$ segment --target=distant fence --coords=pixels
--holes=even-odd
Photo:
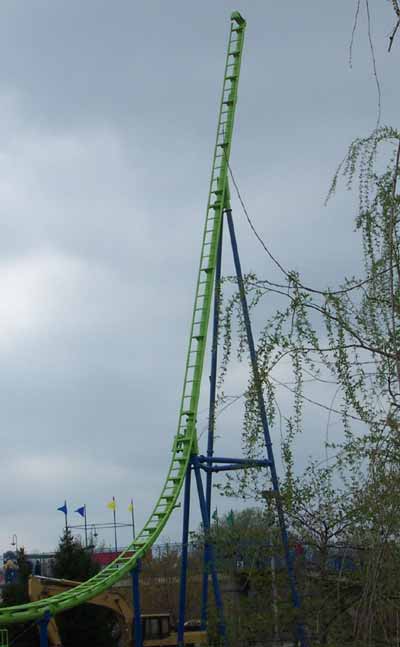
[[[250,570],[255,571],[269,570],[272,565],[278,570],[286,568],[284,558],[281,553],[273,553],[269,543],[252,542],[247,540],[234,545],[227,543],[216,543],[215,549],[217,568],[222,571],[233,572]],[[333,546],[329,549],[327,565],[330,570],[338,572],[351,572],[358,569],[360,551],[352,547],[340,546]],[[297,543],[291,547],[290,551],[294,562],[306,568],[316,569],[322,561],[317,550],[308,546]],[[180,560],[181,550],[181,544],[177,542],[167,542],[154,545],[145,557],[143,567],[152,562],[175,556]],[[26,558],[31,564],[33,573],[37,575],[52,576],[54,553],[42,553],[26,554]],[[103,568],[113,561],[118,555],[113,549],[103,548],[99,550],[93,549],[93,558]],[[194,558],[198,558],[198,567],[201,568],[202,558],[202,548],[200,542],[190,542],[189,547],[189,555],[193,565]],[[12,561],[16,561],[16,554],[8,550],[3,556],[3,566]]]

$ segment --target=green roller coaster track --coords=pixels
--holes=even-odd
[[[86,602],[109,588],[133,569],[138,560],[151,548],[165,526],[175,507],[182,488],[191,454],[197,451],[196,419],[197,415],[212,297],[217,252],[223,211],[229,201],[227,175],[230,153],[246,22],[238,12],[232,12],[231,22],[213,161],[195,297],[177,431],[172,448],[172,456],[167,476],[158,500],[146,523],[133,542],[107,567],[94,577],[71,590],[40,601],[0,609],[0,625],[43,619],[46,613],[52,616]]]

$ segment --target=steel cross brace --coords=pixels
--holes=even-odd
[[[293,607],[297,610],[299,616],[301,605],[289,545],[278,480],[260,376],[241,267],[230,206],[225,211],[231,242],[232,250],[248,344],[255,388],[267,455],[266,459],[256,460],[242,458],[214,457],[214,443],[218,340],[223,220],[222,218],[216,266],[214,298],[213,334],[211,354],[210,391],[207,455],[193,455],[186,474],[184,504],[180,597],[178,633],[178,647],[184,647],[184,632],[186,593],[191,470],[195,475],[205,536],[202,594],[202,612],[201,617],[203,630],[207,625],[207,612],[209,575],[211,575],[219,621],[219,632],[224,645],[227,645],[226,627],[224,618],[223,605],[216,567],[214,549],[209,540],[211,510],[212,473],[241,469],[248,467],[263,467],[270,470],[273,489],[289,581]],[[309,647],[302,621],[298,619],[295,638],[300,647]],[[205,496],[200,470],[206,471],[206,489]]]
[[[231,242],[234,262],[247,338],[255,388],[258,403],[259,413],[262,425],[272,484],[275,495],[276,508],[284,551],[293,607],[297,610],[297,617],[300,618],[301,603],[293,565],[293,560],[289,550],[288,536],[287,531],[273,451],[262,387],[258,366],[257,358],[246,296],[242,272],[231,209],[229,204],[225,211]],[[308,646],[303,623],[299,618],[296,625],[295,637],[302,647]]]
[[[198,457],[199,465],[206,473],[207,482],[206,495],[206,504],[209,524],[211,516],[211,504],[212,476],[213,472],[227,471],[249,467],[264,467],[270,470],[271,479],[275,498],[278,518],[289,581],[293,607],[299,611],[301,606],[293,565],[292,557],[289,550],[288,538],[279,487],[263,393],[245,290],[241,266],[229,198],[229,187],[227,193],[227,204],[221,224],[221,229],[218,249],[215,280],[214,298],[213,334],[211,357],[209,415],[207,455]],[[247,459],[214,457],[215,406],[216,400],[217,363],[220,298],[220,290],[222,255],[222,236],[224,217],[227,221],[234,263],[247,338],[260,417],[262,425],[267,456],[265,460],[253,461]],[[202,627],[206,628],[207,618],[208,586],[208,553],[205,546],[202,597]],[[308,646],[302,621],[298,621],[296,629],[296,637],[302,647]]]
[[[218,616],[218,632],[221,638],[224,647],[228,646],[222,598],[217,572],[213,545],[209,540],[210,524],[203,484],[200,470],[201,464],[197,455],[192,455],[186,474],[184,492],[182,546],[179,606],[178,635],[178,647],[184,647],[184,629],[186,605],[186,596],[188,553],[189,529],[190,496],[191,480],[191,472],[194,472],[196,482],[205,537],[205,552],[207,556],[207,564],[211,575]]]
[[[270,466],[270,461],[266,460],[254,460],[234,458],[229,458],[215,457],[213,458],[200,455],[198,457],[200,464],[200,468],[206,472],[217,473],[223,471],[232,471],[252,467],[265,467]]]

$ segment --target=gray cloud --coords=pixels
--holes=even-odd
[[[0,12],[0,423],[3,465],[0,476],[3,495],[0,544],[5,550],[14,531],[28,548],[53,548],[62,529],[62,516],[56,510],[66,496],[71,507],[87,503],[91,521],[108,519],[107,501],[115,494],[121,519],[128,519],[127,504],[133,495],[140,524],[152,506],[164,477],[175,430],[208,181],[229,16],[232,6],[227,2],[133,4],[124,0],[117,7],[105,1],[61,2],[35,0],[29,3],[3,2]],[[355,45],[353,70],[346,67],[353,8],[346,2],[324,7],[312,0],[298,7],[255,1],[240,8],[249,20],[231,165],[257,229],[285,266],[298,268],[311,283],[333,283],[358,268],[352,220],[353,197],[342,194],[325,210],[322,205],[333,172],[352,138],[370,132],[376,119],[376,96],[363,17]],[[385,54],[391,23],[391,12],[380,9],[373,18],[377,60],[382,82],[383,122],[395,122],[399,91],[393,84],[398,64],[398,50]],[[235,200],[234,204],[244,268],[272,277],[277,273],[255,241]],[[241,407],[239,402],[220,417],[219,449],[228,453],[240,452]],[[309,453],[322,451],[321,430],[327,422],[322,412],[313,412],[296,460],[300,469]],[[229,384],[234,392],[246,387],[246,368],[237,366]],[[179,510],[163,536],[179,537]],[[199,430],[204,431],[207,406],[206,391],[202,398]],[[282,392],[281,406],[290,407],[291,398]],[[221,510],[237,504],[218,500]],[[233,271],[226,254],[225,271]]]

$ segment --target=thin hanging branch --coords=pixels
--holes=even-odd
[[[399,0],[392,0],[392,3],[394,11],[397,17],[397,21],[391,35],[390,34],[389,41],[388,52],[390,52],[392,47],[395,36],[400,24],[400,7],[398,1]]]
[[[350,43],[349,48],[349,67],[352,68],[353,53],[353,49],[356,30],[357,30],[360,8],[361,0],[357,0],[356,8],[354,18],[352,31]]]
[[[395,244],[396,212],[396,195],[397,183],[399,175],[400,157],[400,140],[399,140],[396,157],[391,196],[391,210],[389,224],[389,257],[390,279],[391,316],[393,344],[393,349],[395,357],[395,361],[399,393],[400,393],[400,355],[397,342],[396,302],[396,295],[393,266],[394,256],[396,255]]]
[[[375,128],[378,129],[380,123],[381,117],[381,89],[377,71],[375,52],[373,42],[372,35],[371,20],[369,4],[369,0],[365,0],[367,14],[368,32],[368,36],[370,48],[373,70],[374,77],[377,90],[377,99],[378,103],[377,108],[377,117],[376,124]]]
[[[400,25],[400,18],[399,18],[389,38],[389,42],[388,51],[390,53],[393,43],[396,33]]]

